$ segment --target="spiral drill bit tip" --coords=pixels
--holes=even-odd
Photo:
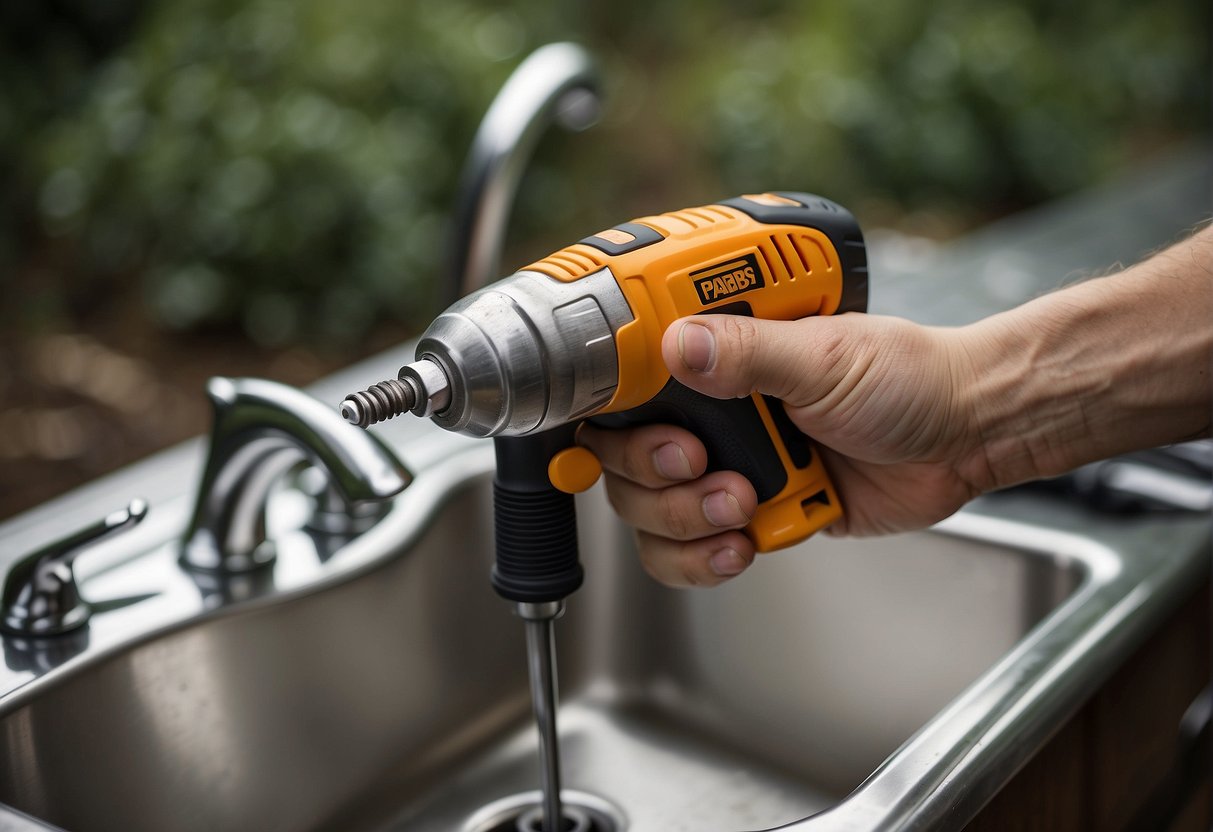
[[[342,416],[347,422],[358,426],[362,418],[362,411],[360,406],[357,401],[351,398],[348,398],[341,403],[339,410]]]
[[[364,391],[351,394],[344,399],[340,406],[340,413],[347,422],[364,428],[412,410],[416,403],[417,396],[412,387],[397,379],[389,379],[371,386]]]

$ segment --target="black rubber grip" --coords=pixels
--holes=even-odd
[[[494,438],[498,471],[494,481],[494,511],[496,559],[490,580],[498,594],[510,601],[540,603],[563,599],[581,586],[584,574],[579,558],[574,496],[555,489],[549,480],[548,465],[554,453],[574,445],[575,424],[529,436]]]
[[[777,495],[787,484],[788,475],[753,397],[737,399],[715,399],[694,391],[671,378],[656,397],[645,404],[624,412],[594,416],[589,421],[593,424],[609,428],[622,428],[654,423],[674,424],[693,433],[704,443],[708,456],[708,471],[730,470],[739,472],[751,482],[761,503]],[[808,440],[805,436],[796,456],[812,452]]]

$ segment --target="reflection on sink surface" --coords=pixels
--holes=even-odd
[[[407,551],[335,586],[197,621],[41,683],[0,705],[0,801],[71,830],[460,829],[474,811],[493,800],[536,788],[539,781],[525,670],[523,628],[490,590],[491,522],[487,454],[473,476],[455,486],[427,530]],[[601,796],[622,810],[632,831],[762,829],[798,820],[837,803],[1078,587],[1084,573],[1068,559],[934,531],[858,543],[818,537],[795,549],[764,557],[739,581],[712,591],[674,591],[658,586],[640,571],[627,534],[596,491],[579,499],[586,581],[558,626],[565,787]]]
[[[845,542],[821,538],[795,550],[761,559],[744,579],[710,592],[664,590],[644,578],[625,544],[595,556],[593,580],[560,631],[565,705],[561,716],[567,787],[603,795],[624,809],[634,830],[758,830],[802,818],[837,803],[918,728],[1000,657],[1078,583],[1078,573],[1049,559],[931,532],[872,542]],[[477,747],[458,785],[419,796],[391,829],[455,829],[477,799],[533,787],[537,777],[532,738],[524,726],[511,737]],[[407,794],[402,783],[388,783],[384,794]]]

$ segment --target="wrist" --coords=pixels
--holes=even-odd
[[[973,439],[967,455],[963,458],[969,480],[984,493],[1029,480],[1056,475],[1074,466],[1072,455],[1085,433],[1084,395],[1076,388],[1080,380],[1094,377],[1071,372],[1065,337],[1055,337],[1049,330],[1054,326],[1064,329],[1068,324],[1062,320],[1043,322],[1042,310],[1028,306],[992,317],[958,330],[967,360],[967,381],[958,397]]]
[[[976,440],[966,465],[984,491],[1036,478],[1056,476],[1085,463],[1131,450],[1208,435],[1213,399],[1208,376],[1213,349],[1213,292],[1207,275],[1178,277],[1173,269],[1160,270],[1157,259],[1121,273],[1070,287],[957,331],[965,347],[968,383],[959,396]]]
[[[952,331],[958,347],[952,352],[958,358],[954,373],[956,394],[955,407],[961,428],[957,433],[967,438],[957,456],[959,473],[976,493],[984,493],[1041,476],[1029,416],[1036,406],[1030,350],[1031,330],[1023,328],[1012,313],[1004,313]]]

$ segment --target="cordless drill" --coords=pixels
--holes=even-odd
[[[453,431],[495,439],[498,468],[494,488],[496,555],[492,584],[527,620],[531,677],[544,766],[544,828],[559,829],[559,771],[555,729],[555,684],[551,620],[563,610],[563,599],[580,586],[583,574],[577,551],[573,494],[593,486],[602,469],[592,453],[574,442],[581,421],[613,428],[660,422],[683,426],[704,441],[710,470],[736,470],[748,478],[757,491],[758,508],[744,530],[761,553],[795,544],[841,517],[841,507],[820,458],[777,400],[757,393],[742,399],[718,400],[695,392],[672,379],[660,355],[663,332],[677,318],[702,312],[783,320],[866,310],[868,290],[866,251],[858,224],[847,210],[818,196],[793,191],[745,195],[706,206],[637,219],[594,234],[462,299],[437,317],[418,342],[415,361],[402,367],[397,377],[345,398],[340,409],[346,420],[364,427],[408,411]]]

